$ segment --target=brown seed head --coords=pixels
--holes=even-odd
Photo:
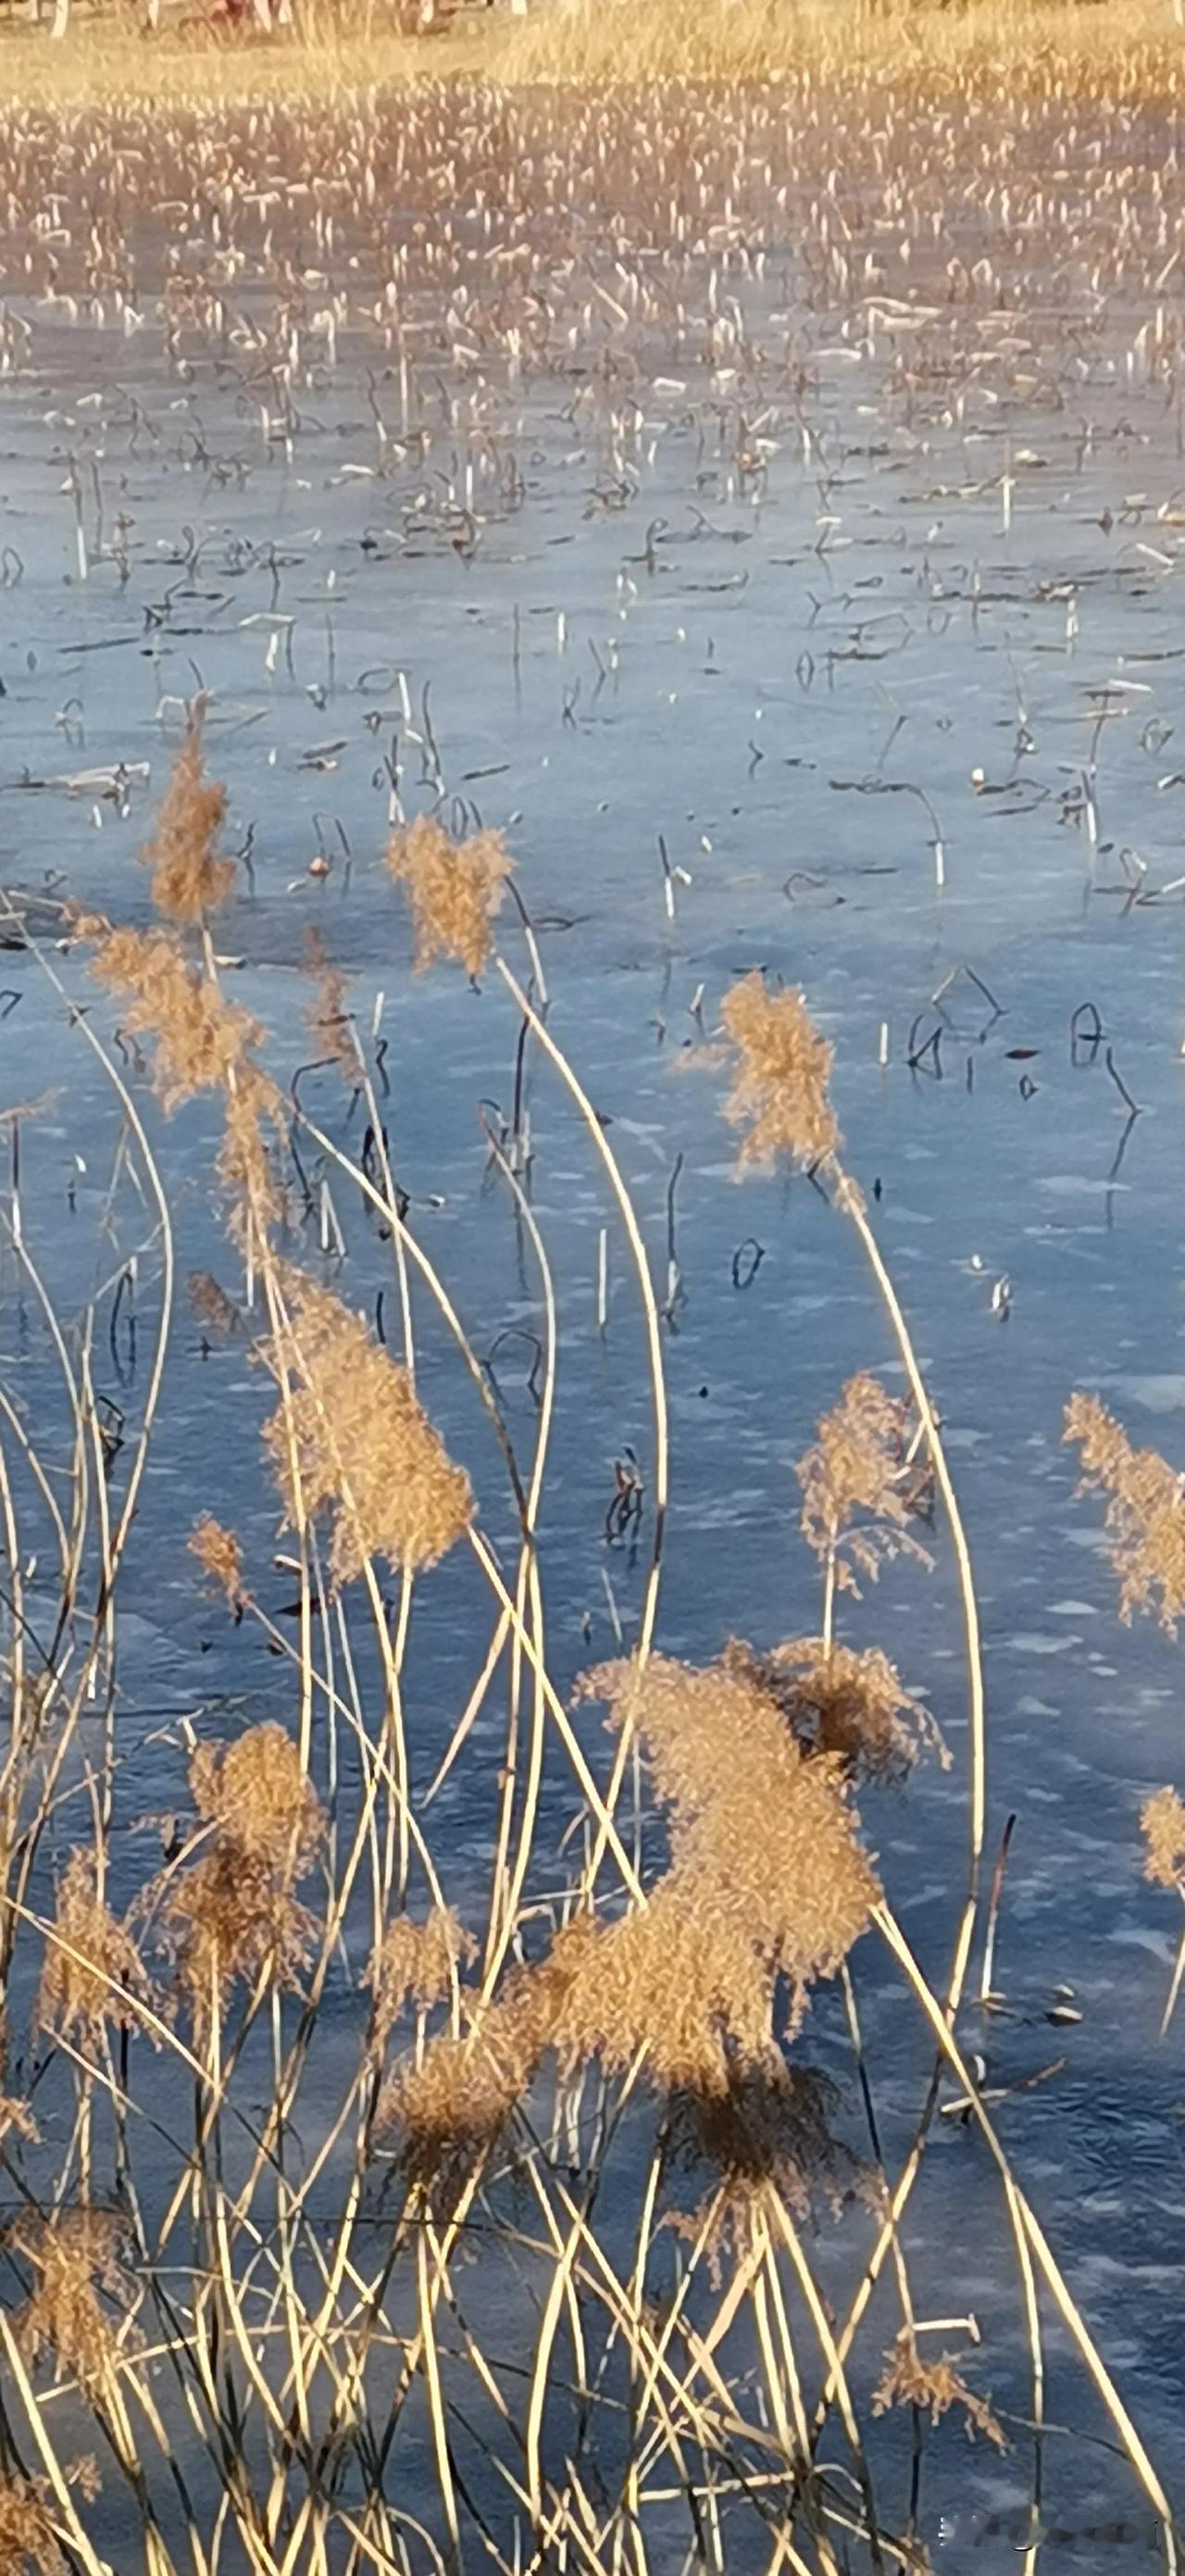
[[[30,2143],[37,2143],[41,2137],[38,2125],[27,2102],[16,2097],[0,2094],[0,2140],[11,2130]]]
[[[562,2062],[572,2070],[596,2057],[607,2073],[624,2073],[641,2058],[648,2081],[661,2093],[721,2097],[729,2083],[730,2052],[739,2052],[746,2062],[761,2057],[769,2047],[773,1978],[767,1959],[738,1919],[713,1919],[681,1872],[671,1871],[656,1885],[649,1903],[608,1924],[579,1917],[557,1935],[552,1954],[569,1976],[553,2037]]]
[[[668,2109],[668,2139],[672,2160],[693,2170],[708,2165],[716,2176],[716,2188],[691,2214],[678,2220],[680,2234],[697,2235],[708,2211],[716,2204],[709,2250],[716,2269],[727,2254],[742,2259],[752,2246],[756,2224],[772,2191],[800,2222],[807,2222],[819,2203],[834,2216],[864,2183],[864,2171],[851,2151],[831,2134],[830,2121],[840,2101],[837,2087],[820,2071],[787,2063],[773,2054],[764,2063],[750,2067],[731,2064],[725,2090],[675,2095]]]
[[[1120,1617],[1129,1624],[1134,1611],[1156,1612],[1161,1627],[1174,1636],[1185,1606],[1185,1479],[1152,1449],[1133,1450],[1122,1427],[1096,1398],[1075,1392],[1065,1408],[1065,1441],[1081,1446],[1083,1472],[1080,1490],[1100,1491],[1108,1497],[1105,1523],[1109,1552],[1120,1581]]]
[[[47,1942],[37,2002],[37,2027],[69,2037],[92,2054],[100,2050],[109,2024],[128,2031],[144,2025],[137,2005],[151,2001],[150,1983],[131,1933],[111,1912],[98,1892],[97,1865],[92,1851],[72,1850],[57,1883],[55,1933]]]
[[[224,821],[227,801],[225,789],[205,778],[203,762],[204,700],[198,699],[190,716],[161,806],[154,833],[140,853],[141,863],[153,871],[153,901],[158,911],[179,925],[197,925],[230,894],[235,878],[235,862],[216,856],[216,843]]]
[[[1149,1881],[1167,1888],[1185,1888],[1185,1803],[1173,1788],[1167,1786],[1149,1796],[1141,1811],[1140,1824],[1146,1847],[1144,1875]]]
[[[796,1473],[804,1495],[801,1524],[808,1543],[822,1559],[835,1555],[838,1587],[857,1592],[856,1567],[870,1580],[876,1580],[883,1560],[905,1551],[929,1566],[928,1553],[909,1535],[903,1459],[906,1407],[892,1399],[874,1377],[862,1371],[847,1382],[837,1405],[819,1421],[817,1442],[799,1461]]]
[[[962,2407],[968,2438],[973,2440],[977,2431],[1002,2452],[1009,2448],[1004,2431],[989,2402],[971,2389],[955,2367],[955,2356],[943,2355],[931,2362],[923,2361],[910,2328],[903,2328],[886,2357],[886,2366],[872,2400],[873,2414],[882,2415],[896,2404],[918,2408],[934,2425],[954,2406]]]
[[[264,1979],[278,1991],[300,1991],[314,1948],[318,1921],[272,1868],[228,1842],[203,1852],[166,1891],[161,1917],[164,1942],[176,1965],[177,1984],[188,2010],[197,2044],[206,2045],[216,2018],[221,2023],[234,1982]]]
[[[387,850],[387,866],[392,877],[406,886],[415,939],[417,969],[428,968],[438,957],[456,959],[474,979],[490,959],[494,943],[492,926],[513,864],[501,833],[484,829],[457,844],[436,820],[422,816],[394,834]]]
[[[206,1846],[179,1876],[165,1875],[161,1883],[161,1931],[199,2040],[207,2040],[215,2013],[222,2017],[234,1980],[265,1977],[279,1989],[298,1989],[310,1958],[317,1929],[316,1917],[296,1899],[295,1888],[313,1867],[323,1838],[325,1817],[286,1730],[270,1721],[250,1729],[230,1746],[198,1746],[190,1764],[190,1787],[198,1817],[207,1830]]]
[[[828,1650],[821,1638],[786,1641],[767,1656],[755,1656],[745,1644],[732,1640],[723,1657],[727,1669],[750,1673],[779,1706],[801,1749],[808,1754],[822,1751],[839,1757],[851,1778],[899,1786],[924,1751],[936,1752],[942,1768],[949,1768],[950,1755],[935,1721],[921,1702],[905,1688],[894,1666],[879,1648],[857,1651],[833,1643]]]
[[[460,1539],[474,1515],[469,1479],[450,1459],[415,1395],[406,1369],[373,1341],[364,1323],[334,1295],[294,1269],[283,1270],[282,1283],[292,1329],[268,1353],[269,1364],[285,1392],[264,1436],[291,1526],[327,1507],[334,1514],[330,1564],[335,1583],[344,1583],[359,1573],[367,1560],[379,1555],[408,1573],[430,1567]]]
[[[474,1956],[474,1944],[450,1908],[434,1906],[422,1923],[402,1913],[389,1923],[364,1981],[373,1989],[376,2044],[381,2051],[410,1998],[419,2011],[426,2011],[449,1994],[460,1964]]]
[[[197,1558],[210,1581],[222,1589],[229,1607],[238,1616],[247,1598],[242,1581],[242,1557],[240,1544],[236,1536],[207,1514],[195,1526],[188,1543],[190,1551]]]
[[[56,2538],[45,2481],[32,2481],[16,2475],[0,2477],[0,2576],[30,2576],[65,2576],[66,2562]]]
[[[242,1320],[239,1308],[211,1272],[195,1269],[188,1274],[186,1286],[190,1308],[206,1334],[222,1339],[229,1339],[236,1333]]]
[[[21,2349],[32,2364],[47,2350],[63,2376],[75,2376],[89,2398],[105,2400],[114,2382],[119,2353],[116,2334],[103,2299],[126,2315],[134,2300],[134,2286],[120,2259],[127,2235],[126,2222],[113,2212],[82,2207],[57,2211],[50,2217],[27,2211],[12,2223],[5,2236],[9,2248],[27,2262],[34,2278],[30,2296],[12,2318]]]
[[[233,1070],[262,1034],[248,1014],[226,1000],[217,984],[186,960],[172,935],[161,930],[140,931],[129,929],[107,930],[96,950],[92,970],[98,981],[125,1002],[124,1024],[132,1034],[156,1041],[155,1087],[166,1109],[173,1109],[204,1090],[225,1088]]]
[[[563,1999],[566,1970],[549,1957],[534,1968],[513,1970],[497,2000],[487,2007],[464,2038],[443,2033],[431,2041],[419,2063],[409,2059],[396,2068],[379,2106],[379,2125],[401,2130],[401,2162],[412,2181],[431,2193],[435,2206],[445,2210],[497,2145],[517,2106],[524,2101],[554,2035]]]
[[[44,2477],[25,2478],[15,2471],[0,2478],[0,2576],[58,2576],[66,2576],[66,2562],[55,2533],[50,2482]],[[89,2455],[63,2462],[63,2474],[68,2485],[77,2488],[87,2502],[93,2502],[102,2489],[96,2461]]]
[[[402,2128],[404,2165],[420,2181],[450,2192],[490,2153],[549,2051],[569,2070],[596,2056],[610,2073],[639,2067],[664,2095],[724,2105],[748,2071],[768,2082],[781,2054],[773,2017],[779,1976],[792,1988],[791,2024],[801,2017],[808,1982],[835,1969],[864,1926],[879,1890],[859,1841],[840,1760],[828,1752],[803,1757],[776,1702],[751,1675],[723,1664],[701,1673],[657,1656],[644,1667],[613,1664],[588,1674],[580,1695],[610,1701],[615,1721],[638,1725],[660,1798],[669,1810],[671,1859],[646,1903],[611,1921],[581,1915],[562,1928],[539,1964],[514,1970],[502,1993],[463,2038],[444,2033],[396,2070],[382,2102],[381,2118]]]
[[[722,1003],[722,1020],[734,1053],[731,1087],[725,1102],[725,1114],[731,1123],[746,1130],[740,1148],[741,1162],[770,1162],[783,1152],[805,1167],[813,1167],[835,1151],[843,1140],[827,1093],[835,1052],[814,1026],[800,991],[770,991],[756,970],[729,989]]]
[[[312,1865],[324,1834],[324,1817],[316,1791],[303,1770],[296,1747],[280,1724],[266,1721],[251,1728],[228,1746],[199,1745],[193,1754],[188,1777],[197,1815],[215,1827],[218,1837],[242,1857],[261,1863],[287,1883],[303,1877]]]
[[[721,1942],[734,1932],[751,1945],[770,1975],[780,1971],[795,1989],[797,2012],[809,1981],[833,1973],[863,1929],[880,1890],[858,1838],[840,1759],[830,1752],[804,1758],[776,1701],[747,1670],[724,1661],[701,1672],[657,1655],[641,1671],[625,1662],[603,1666],[587,1675],[580,1694],[609,1701],[615,1723],[634,1722],[641,1735],[658,1795],[670,1812],[671,1868],[662,1884],[675,1883],[681,1902],[714,1927]]]
[[[348,980],[331,959],[322,933],[313,926],[306,931],[304,966],[314,988],[307,1019],[310,1035],[318,1056],[332,1058],[352,1087],[359,1082],[360,1058],[352,1017],[347,1008]]]

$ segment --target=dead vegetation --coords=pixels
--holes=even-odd
[[[0,1798],[7,1971],[32,1957],[31,2096],[3,2102],[2,2153],[21,2205],[7,2235],[0,2565],[95,2571],[94,2482],[64,2447],[65,2395],[92,2424],[150,2574],[458,2567],[487,2556],[502,2571],[578,2564],[595,2576],[679,2543],[699,2564],[751,2546],[809,2574],[916,2562],[921,2469],[948,2417],[1000,2448],[1022,2426],[1041,2489],[1044,2353],[1033,2265],[1089,2371],[1115,2448],[1166,2526],[1164,2491],[991,2124],[994,2095],[967,2070],[971,1957],[983,1918],[985,1705],[974,1580],[940,1425],[867,1202],[842,1159],[834,1053],[803,992],[751,971],[717,997],[739,1174],[787,1166],[873,1290],[861,1338],[902,1376],[892,1398],[870,1365],[837,1387],[825,1337],[807,1352],[799,1551],[784,1493],[771,1498],[785,1569],[756,1643],[729,1637],[723,1554],[701,1659],[662,1651],[668,1462],[664,1337],[681,1312],[675,1180],[664,1300],[634,1211],[620,1109],[590,1098],[558,1035],[506,838],[445,789],[426,696],[398,701],[427,810],[408,819],[399,748],[374,753],[391,834],[364,857],[319,816],[307,876],[368,868],[376,954],[398,922],[389,879],[406,901],[416,968],[460,967],[490,1028],[491,1086],[480,1110],[485,1190],[514,1213],[517,1303],[487,1350],[449,1282],[466,1211],[404,1189],[402,1072],[320,930],[305,954],[305,1041],[327,1068],[330,1109],[233,994],[211,919],[241,888],[202,699],[186,713],[173,775],[142,852],[156,920],[148,929],[87,913],[73,999],[108,1053],[119,1181],[101,1222],[104,1280],[135,1233],[139,1370],[96,1394],[95,1350],[120,1361],[130,1292],[105,1285],[69,1331],[54,1316],[63,1410],[22,1452],[19,1509],[7,1490],[9,1763]],[[716,110],[691,96],[416,99],[395,118],[279,108],[261,73],[250,148],[197,140],[192,202],[220,229],[218,255],[179,256],[161,300],[170,368],[230,335],[266,396],[268,457],[295,437],[339,318],[326,286],[339,236],[382,238],[389,288],[365,318],[380,342],[367,480],[384,486],[394,450],[421,475],[412,532],[469,564],[484,532],[464,464],[519,504],[519,463],[444,407],[464,465],[439,464],[400,299],[450,276],[449,330],[481,370],[533,364],[609,405],[620,357],[558,171],[628,189],[637,238],[616,282],[649,325],[686,330],[667,295],[647,283],[708,205],[776,198],[776,156],[801,148],[820,178],[831,152],[813,40],[795,34],[801,134],[758,96],[733,171]],[[637,1283],[651,1382],[651,1451],[617,1456],[608,1538],[641,1566],[635,1627],[607,1591],[622,1649],[572,1687],[581,1649],[571,1601],[548,1586],[564,1334],[534,1178],[533,1087],[552,1080],[597,1182],[608,1181]],[[1002,2180],[1014,2240],[1024,2359],[998,2326],[982,2374],[922,2340],[912,2269],[938,2088],[880,2060],[874,1956],[918,2006]],[[1066,1429],[1104,1499],[1122,1606],[1173,1628],[1185,1603],[1179,1480],[1089,1398],[1074,1398]],[[234,1288],[189,1273],[190,1333],[214,1390],[202,1440],[178,1449],[169,1425],[179,1356],[173,1211],[157,1155],[161,1113],[192,1112],[226,1219]],[[928,1755],[968,1794],[967,1884],[952,1958],[913,1961],[895,1916],[894,1810],[880,1793],[934,1794]],[[153,1477],[162,1462],[189,1502],[189,1553],[160,1576],[186,1677],[143,1741],[128,1743],[124,1580],[130,1554],[151,1544]],[[880,1617],[952,1554],[968,1665],[966,1729],[878,1635]],[[268,239],[269,325],[227,318],[236,287],[236,189],[265,163],[299,174]],[[28,272],[46,297],[127,295],[98,211],[62,287],[38,234]],[[1182,1810],[1162,1791],[1143,1810],[1147,1876],[1185,1891]],[[883,32],[860,20],[865,138],[879,151],[898,76]],[[681,67],[755,59],[746,9],[709,36],[675,13]],[[819,222],[818,312],[872,274],[839,223]],[[506,223],[479,287],[456,247],[466,187]],[[915,2478],[878,2501],[878,2422],[911,2415]],[[902,408],[948,399],[946,357],[892,358]],[[730,393],[723,470],[757,494],[759,434]],[[117,179],[138,205],[155,111],[131,116]],[[1001,95],[1001,51],[967,52],[986,145]],[[625,403],[606,423],[605,515],[627,494]],[[712,315],[704,344],[723,387],[737,378],[740,324]],[[1064,101],[1048,50],[1016,93],[1022,118]],[[625,63],[663,60],[655,19],[615,22]],[[416,188],[432,212],[406,243],[381,233]],[[57,1581],[48,1619],[20,1595],[34,1565]],[[526,1397],[506,1395],[505,1344],[522,1342]],[[16,167],[40,170],[35,124],[9,137]],[[667,922],[688,882],[662,846]],[[515,59],[542,64],[553,37],[528,27]],[[877,201],[905,225],[899,171]],[[610,41],[583,18],[574,58]]]

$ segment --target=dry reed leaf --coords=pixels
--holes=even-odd
[[[422,1923],[402,1913],[389,1922],[364,1980],[374,1993],[375,2039],[380,2052],[410,1998],[419,2011],[427,2011],[449,1994],[460,1965],[474,1957],[474,1944],[451,1909],[434,1905]]]
[[[112,1913],[99,1893],[95,1853],[78,1847],[71,1852],[57,1882],[55,1928],[59,1938],[47,1940],[36,2008],[37,2027],[74,2040],[84,2051],[99,2052],[109,2024],[127,2031],[145,2027],[138,2005],[152,2001],[150,1981],[131,1933]]]
[[[823,1752],[837,1756],[854,1779],[899,1786],[925,1752],[935,1752],[944,1770],[952,1759],[936,1722],[920,1700],[906,1689],[895,1667],[880,1649],[854,1650],[815,1638],[787,1641],[760,1657],[741,1641],[731,1641],[725,1651],[725,1666],[750,1675],[777,1702],[803,1753]]]
[[[805,1539],[822,1561],[834,1556],[838,1588],[859,1592],[853,1567],[875,1582],[883,1561],[904,1552],[928,1567],[932,1562],[926,1550],[908,1533],[909,1503],[902,1486],[907,1405],[893,1399],[871,1374],[861,1371],[846,1382],[838,1404],[819,1420],[817,1442],[799,1461],[796,1472],[804,1496],[801,1523]]]
[[[903,2327],[886,2358],[886,2366],[872,2398],[872,2413],[882,2415],[895,2405],[915,2406],[935,2424],[955,2405],[963,2409],[967,2436],[973,2440],[977,2431],[1002,2452],[1009,2448],[1004,2431],[989,2402],[971,2389],[956,2369],[954,2355],[941,2355],[936,2361],[924,2362],[911,2329]]]
[[[421,817],[394,833],[388,846],[387,865],[392,878],[405,885],[415,938],[417,970],[430,966],[438,957],[457,960],[474,979],[490,959],[494,944],[492,926],[513,864],[501,833],[483,829],[458,844],[434,818]]]
[[[28,2103],[22,2099],[0,2093],[0,2140],[11,2130],[29,2143],[38,2143],[40,2136],[38,2125]]]
[[[1064,1439],[1081,1447],[1083,1472],[1080,1491],[1100,1491],[1108,1497],[1105,1523],[1109,1552],[1120,1581],[1120,1617],[1129,1624],[1135,1611],[1155,1612],[1163,1629],[1174,1636],[1185,1606],[1185,1479],[1153,1449],[1133,1449],[1120,1425],[1098,1399],[1076,1392],[1066,1405]]]
[[[1185,1888],[1185,1803],[1172,1787],[1167,1786],[1149,1796],[1142,1808],[1140,1819],[1141,1830],[1146,1846],[1144,1878],[1166,1888]]]
[[[101,2209],[77,2207],[46,2214],[23,2212],[8,2228],[4,2239],[10,2251],[27,2261],[34,2278],[30,2296],[12,2317],[13,2330],[24,2355],[34,2366],[44,2351],[51,2355],[61,2376],[74,2376],[91,2401],[105,2402],[119,2367],[120,2345],[128,2345],[127,2315],[134,2303],[135,2286],[120,2259],[128,2237],[127,2223],[119,2214]],[[103,2304],[104,2299],[121,2314],[120,2339]]]
[[[723,1110],[731,1124],[746,1129],[740,1145],[741,1162],[767,1162],[784,1152],[803,1167],[813,1167],[837,1150],[843,1139],[827,1093],[835,1052],[814,1026],[800,991],[770,991],[757,970],[735,984],[725,996],[720,1010],[732,1051],[732,1080]]]
[[[205,778],[203,756],[204,701],[198,698],[190,715],[151,838],[140,852],[141,863],[152,870],[152,895],[156,910],[179,925],[197,925],[230,894],[235,880],[235,862],[216,856],[216,843],[226,815],[226,789]]]
[[[407,1574],[428,1568],[449,1550],[468,1528],[475,1509],[469,1479],[452,1461],[416,1398],[407,1370],[373,1340],[364,1323],[332,1293],[290,1267],[279,1274],[292,1328],[265,1353],[283,1395],[264,1436],[290,1527],[328,1507],[333,1516],[329,1569],[339,1586],[358,1574],[368,1560],[381,1556]]]

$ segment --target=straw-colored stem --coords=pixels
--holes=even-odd
[[[1168,2497],[1138,2432],[1114,2384],[1041,2229],[1023,2194],[1014,2183],[1005,2153],[944,2013],[928,1984],[897,1922],[882,1902],[873,1909],[872,1920],[906,1977],[945,2057],[965,2091],[975,2119],[1013,2202],[1022,2229],[1061,2317],[1078,2348],[1130,2462],[1162,2523],[1166,2568],[1175,2576],[1179,2565]]]
[[[892,1325],[948,1520],[956,1561],[963,1616],[968,1695],[970,1795],[969,1804],[969,1854],[967,1894],[947,1991],[947,2016],[953,2025],[964,1990],[976,1920],[985,1829],[986,1799],[986,1722],[982,1648],[978,1605],[970,1550],[939,1427],[900,1302],[871,1227],[860,1190],[837,1165],[837,1202],[857,1232]]]

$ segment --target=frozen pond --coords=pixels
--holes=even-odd
[[[227,992],[259,1020],[280,1082],[319,1055],[302,957],[312,928],[349,977],[347,1006],[382,1085],[393,1167],[422,1240],[530,1456],[539,1278],[480,1126],[510,1116],[520,1019],[496,976],[413,975],[409,928],[382,858],[397,813],[504,829],[545,961],[552,1031],[580,1073],[635,1203],[661,1297],[673,1449],[657,1641],[691,1663],[817,1629],[817,1571],[798,1541],[795,1463],[853,1371],[902,1371],[850,1233],[806,1178],[737,1180],[717,1074],[671,1068],[713,1032],[723,991],[753,966],[801,987],[836,1052],[835,1105],[941,1417],[977,1570],[988,1697],[988,1860],[1015,1815],[994,1972],[1003,2011],[963,2010],[1017,2171],[1169,2488],[1185,2471],[1185,2157],[1175,2026],[1158,2037],[1180,1927],[1171,1898],[1141,1880],[1140,1803],[1179,1774],[1179,1650],[1148,1621],[1122,1631],[1096,1504],[1079,1501],[1061,1413],[1078,1386],[1185,1468],[1179,1236],[1183,997],[1180,172],[1159,110],[1033,95],[1007,124],[993,101],[859,91],[846,105],[801,93],[592,103],[461,90],[305,115],[275,107],[168,126],[147,109],[50,128],[12,113],[0,141],[9,206],[0,283],[0,835],[4,881],[44,934],[62,992],[18,946],[3,958],[0,1108],[18,1105],[22,1235],[68,1334],[94,1291],[93,1385],[133,1444],[160,1295],[160,1241],[119,1149],[120,1108],[67,1003],[108,1043],[149,1127],[174,1214],[178,1266],[243,1293],[210,1183],[212,1120],[198,1104],[165,1122],[105,999],[54,935],[64,899],[138,925],[150,912],[138,854],[196,692],[240,877],[215,933]],[[125,1904],[145,1874],[139,1820],[181,1797],[184,1720],[209,1737],[290,1710],[269,1635],[227,1623],[185,1545],[199,1511],[233,1524],[274,1622],[293,1593],[257,1439],[268,1390],[244,1332],[209,1338],[181,1288],[161,1406],[120,1585],[113,1888]],[[560,1333],[556,1417],[539,1533],[556,1689],[637,1633],[650,1557],[653,1435],[637,1284],[587,1131],[539,1054],[527,1051],[531,1205],[552,1265]],[[975,2313],[985,2345],[969,2366],[1013,2438],[1004,2458],[949,2420],[927,2443],[916,2528],[938,2564],[995,2572],[1022,2563],[1032,2444],[1023,2318],[999,2181],[973,2128],[939,2117],[902,2237],[929,2315]],[[849,1642],[882,1645],[937,1717],[955,1760],[861,1806],[888,1896],[936,1988],[947,1979],[966,1884],[966,1696],[953,1565],[942,1533],[931,1576],[901,1562],[841,1618]],[[1148,2509],[1051,2311],[1044,2566],[1154,2566]],[[432,1780],[491,1634],[479,1577],[450,1559],[416,1606],[407,1679],[413,1796]],[[391,1254],[363,1201],[306,1140],[291,1251],[395,1330]],[[449,1900],[476,1928],[495,1844],[504,1711],[493,1694],[425,1820]],[[887,2165],[900,2166],[926,2094],[930,2040],[873,1940],[852,1961]],[[423,1400],[480,1493],[486,1534],[512,1564],[517,1533],[494,1442],[438,1313],[417,1305]],[[69,1463],[53,1338],[16,1252],[4,1252],[4,1380],[28,1432]],[[843,2085],[842,2133],[867,2149],[841,2000],[818,1991],[801,2049]],[[560,1885],[573,1780],[552,1748],[534,1864],[540,1904]],[[812,2243],[820,2284],[843,2316],[872,2221],[858,2208]],[[899,2415],[871,2428],[886,2533],[905,2529],[910,2425]],[[327,1067],[301,1076],[302,1105],[352,1155],[363,1120]],[[772,2534],[746,2497],[719,2505],[728,2565],[766,2565]],[[616,1464],[633,1454],[644,1488],[635,1545],[606,1543]],[[650,2566],[677,2569],[691,2536],[656,2475]],[[326,2099],[355,1998],[344,1958],[325,2002]],[[852,2375],[864,2407],[896,2323],[885,2291]],[[436,2530],[424,2425],[407,2491]],[[35,1902],[79,1823],[69,1812],[42,1852]],[[586,1710],[580,1737],[602,1778],[612,1749]],[[508,2551],[510,2490],[489,2510]]]

